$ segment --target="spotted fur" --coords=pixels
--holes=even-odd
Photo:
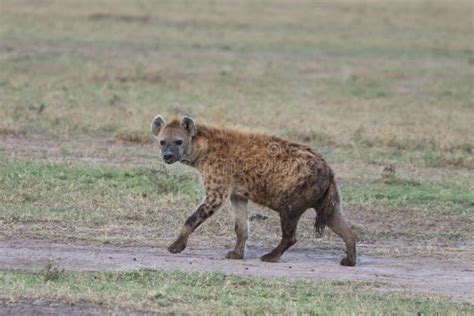
[[[281,242],[273,251],[261,257],[263,261],[276,262],[291,245],[296,242],[296,228],[301,215],[309,208],[315,208],[317,215],[315,227],[320,233],[326,225],[344,239],[347,249],[347,257],[340,261],[342,265],[354,266],[356,262],[356,238],[342,214],[339,190],[335,181],[333,172],[325,160],[308,146],[265,134],[244,131],[237,129],[196,124],[191,118],[185,117],[180,120],[175,119],[166,124],[161,116],[157,116],[152,123],[152,133],[159,141],[164,155],[163,148],[176,154],[167,163],[178,161],[196,168],[201,174],[206,193],[205,197],[194,213],[186,221],[176,241],[168,248],[171,253],[178,253],[185,249],[190,234],[209,217],[213,215],[226,201],[230,200],[236,212],[235,227],[237,238],[235,249],[229,252],[226,257],[230,259],[240,259],[244,257],[245,244],[248,237],[247,210],[247,201],[249,200],[274,210],[280,214],[282,233]]]

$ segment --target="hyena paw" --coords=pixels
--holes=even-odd
[[[243,259],[244,256],[243,253],[239,253],[234,251],[230,251],[225,255],[226,259]]]
[[[185,243],[178,241],[176,241],[168,247],[168,251],[172,253],[179,253],[183,251],[185,249],[186,245]]]
[[[343,258],[340,263],[343,266],[354,266],[356,265],[356,261],[355,258],[351,258],[347,257],[345,258]]]
[[[263,255],[260,259],[261,261],[268,262],[278,262],[280,258],[280,256],[273,255],[272,253],[270,253]]]

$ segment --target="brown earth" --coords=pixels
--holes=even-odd
[[[359,256],[357,266],[353,268],[339,266],[341,254],[315,250],[299,249],[287,251],[279,263],[267,263],[259,261],[259,256],[270,250],[252,247],[247,252],[245,261],[223,259],[227,249],[200,249],[196,248],[186,249],[183,253],[175,255],[169,253],[163,248],[139,246],[106,246],[66,244],[42,241],[24,240],[22,241],[0,241],[0,270],[17,270],[44,269],[49,263],[66,271],[121,271],[144,268],[169,271],[178,270],[192,272],[218,272],[243,276],[274,278],[302,279],[306,280],[369,281],[380,284],[380,290],[446,296],[459,301],[474,302],[474,269],[469,261],[449,258],[391,258],[363,255]]]

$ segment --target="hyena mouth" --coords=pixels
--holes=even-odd
[[[191,164],[191,160],[184,158],[183,158],[179,160],[180,163],[187,164]]]
[[[177,161],[179,161],[175,158],[170,158],[166,159],[163,159],[166,164],[172,164],[176,162]]]

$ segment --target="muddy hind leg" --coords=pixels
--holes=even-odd
[[[235,247],[233,251],[229,251],[226,256],[227,259],[243,259],[244,256],[246,240],[248,239],[248,207],[247,209],[248,199],[243,199],[237,196],[231,195],[231,203],[234,209],[235,215],[235,230],[237,239]]]
[[[331,229],[344,240],[346,246],[346,250],[347,256],[341,260],[340,264],[344,266],[355,266],[356,262],[356,235],[352,231],[350,227],[344,218],[340,208],[336,208],[329,218],[327,222],[327,226]]]
[[[294,244],[296,243],[296,231],[298,222],[300,218],[301,214],[291,217],[286,215],[280,214],[281,225],[282,231],[282,239],[278,246],[273,250],[269,253],[264,255],[260,258],[262,261],[269,262],[277,262],[286,250]]]

